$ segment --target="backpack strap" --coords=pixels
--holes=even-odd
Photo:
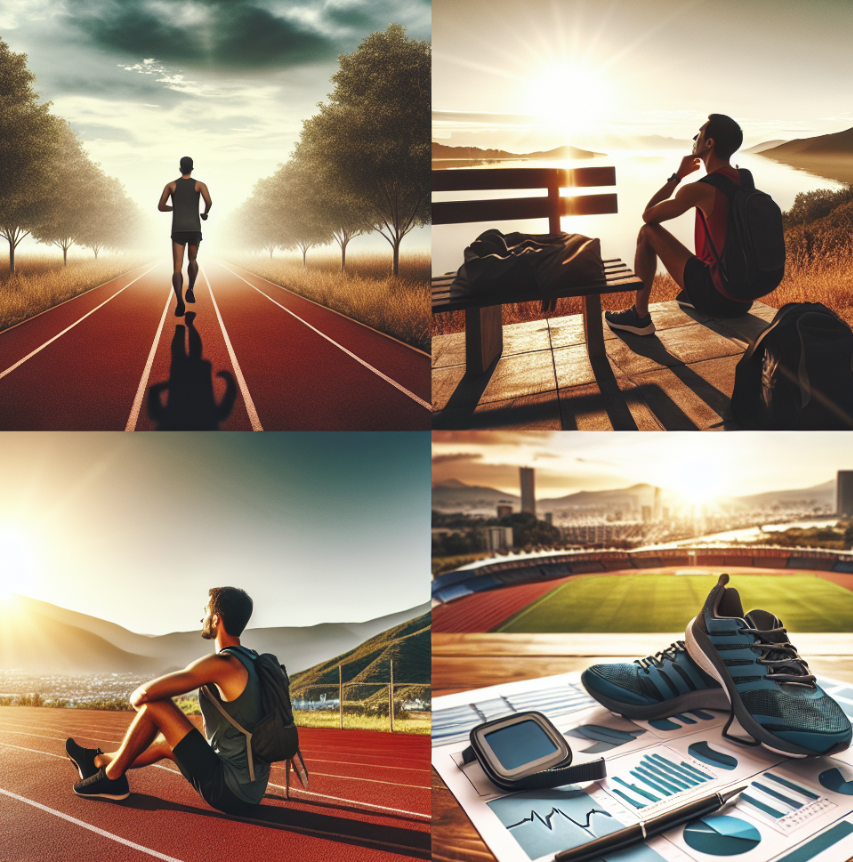
[[[251,743],[252,733],[247,730],[238,723],[224,708],[216,696],[211,691],[207,685],[199,688],[224,717],[233,726],[246,737],[249,772],[251,782],[255,780]]]

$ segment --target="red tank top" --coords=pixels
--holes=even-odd
[[[718,263],[707,237],[702,215],[697,207],[695,219],[694,236],[696,255],[700,260],[709,265],[711,277],[714,285],[719,292],[730,299],[734,299],[725,291],[720,274]],[[724,193],[718,189],[714,188],[715,195],[713,212],[707,223],[713,242],[718,254],[722,256],[726,237],[728,217],[728,199]],[[731,179],[740,186],[740,176],[736,168],[729,167],[714,171]]]

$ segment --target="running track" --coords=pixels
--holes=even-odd
[[[132,795],[122,802],[79,799],[70,788],[78,774],[65,755],[64,740],[71,735],[84,745],[107,747],[119,742],[132,714],[43,708],[7,707],[0,709],[0,855],[5,862],[53,862],[96,858],[100,862],[226,862],[269,860],[369,862],[406,858],[430,859],[430,737],[360,731],[300,729],[300,743],[311,777],[310,795],[291,783],[291,799],[266,799],[254,819],[230,818],[207,806],[170,762],[129,773]],[[284,795],[284,768],[274,765],[268,793]]]
[[[0,334],[0,430],[428,430],[430,426],[430,358],[425,354],[230,264],[203,258],[195,292],[197,300],[186,317],[175,318],[170,265],[164,261],[136,269]]]

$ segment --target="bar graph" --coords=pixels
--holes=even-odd
[[[741,794],[738,802],[738,806],[746,804],[764,815],[766,820],[784,832],[797,828],[833,805],[827,798],[773,772],[768,771],[750,782],[748,789]]]
[[[636,809],[640,809],[686,791],[692,790],[707,782],[715,780],[715,776],[677,758],[668,758],[659,753],[643,755],[638,764],[626,774],[613,776],[608,781],[608,790]]]

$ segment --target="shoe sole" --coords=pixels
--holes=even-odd
[[[642,336],[651,335],[656,331],[656,327],[653,322],[645,327],[637,327],[625,324],[619,324],[613,323],[605,318],[605,321],[610,329],[614,331],[619,330]]]
[[[80,793],[74,788],[73,788],[75,795],[81,798],[104,798],[118,801],[123,800],[129,797],[130,792],[122,794],[98,793]]]
[[[754,720],[743,704],[732,679],[713,645],[705,632],[693,629],[698,616],[687,625],[685,640],[687,650],[693,660],[709,675],[722,685],[734,709],[735,716],[743,729],[770,751],[790,757],[800,758],[821,756],[833,752],[815,752],[780,739],[765,729]]]
[[[77,762],[69,755],[69,760],[74,766],[77,770],[80,776],[81,780],[85,780],[88,776],[84,776],[81,768]]]
[[[729,710],[729,701],[724,689],[688,692],[659,704],[639,705],[617,701],[592,690],[583,683],[588,694],[609,710],[629,719],[652,720],[671,717],[682,712],[699,709]]]

